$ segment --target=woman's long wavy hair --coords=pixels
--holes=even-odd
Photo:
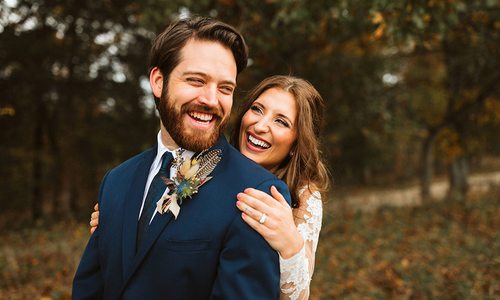
[[[325,109],[324,101],[318,91],[307,80],[291,76],[277,75],[266,78],[250,91],[246,99],[241,108],[234,131],[232,134],[231,141],[234,146],[239,150],[239,143],[241,123],[244,114],[248,111],[255,100],[268,89],[275,88],[288,92],[294,97],[297,107],[296,134],[296,140],[293,145],[289,154],[281,163],[275,173],[276,176],[284,181],[288,185],[292,198],[292,207],[296,208],[300,206],[299,199],[299,192],[304,187],[308,187],[310,192],[318,191],[322,194],[322,199],[326,199],[326,194],[330,185],[330,178],[326,165],[323,161],[320,149],[320,133],[323,126],[324,118],[323,113]]]

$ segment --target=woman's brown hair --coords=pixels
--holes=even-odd
[[[322,195],[322,199],[325,199],[330,183],[329,174],[325,164],[322,159],[320,148],[320,133],[323,126],[324,119],[323,114],[325,107],[324,101],[318,91],[307,80],[291,76],[277,75],[266,78],[250,91],[245,102],[243,103],[231,140],[234,146],[239,150],[239,142],[241,123],[244,114],[248,111],[255,100],[268,89],[275,88],[285,91],[293,95],[297,105],[296,136],[296,140],[292,147],[290,154],[283,160],[275,174],[278,178],[282,179],[288,186],[292,197],[292,207],[296,208],[300,206],[299,199],[299,192],[304,187],[308,187],[310,194],[318,190]]]

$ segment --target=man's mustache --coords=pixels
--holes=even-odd
[[[192,103],[191,103],[184,105],[181,109],[181,113],[186,113],[186,114],[191,111],[195,111],[202,112],[214,115],[215,118],[222,119],[223,117],[223,113],[220,109],[213,107],[209,107],[209,106]]]

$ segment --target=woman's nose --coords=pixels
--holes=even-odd
[[[268,122],[267,118],[263,117],[265,118],[261,118],[254,126],[256,132],[267,132],[269,129]]]

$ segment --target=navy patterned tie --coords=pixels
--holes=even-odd
[[[165,191],[166,187],[165,183],[161,177],[165,177],[169,178],[170,174],[170,168],[173,157],[171,153],[167,151],[163,154],[162,159],[162,163],[160,169],[153,179],[150,185],[147,195],[145,199],[144,206],[138,224],[136,249],[137,249],[146,231],[150,221],[156,209],[156,203],[162,196]]]

